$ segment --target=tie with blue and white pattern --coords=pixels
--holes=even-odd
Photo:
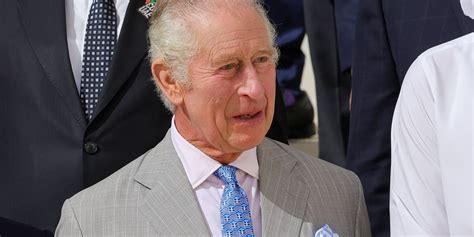
[[[222,235],[227,237],[236,236],[254,237],[251,214],[247,196],[245,192],[238,183],[236,177],[236,167],[223,165],[218,170],[214,172],[214,175],[224,182],[225,185],[223,195],[222,195],[220,208],[221,220]]]
[[[87,119],[90,120],[93,114],[94,108],[98,101],[99,95],[104,84],[104,81],[107,76],[113,53],[116,40],[117,30],[117,21],[114,0],[94,0],[90,9],[86,29],[84,45],[84,50],[82,66],[80,96],[81,98],[81,103]]]

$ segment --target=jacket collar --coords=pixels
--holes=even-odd
[[[146,154],[135,176],[135,181],[145,187],[143,194],[143,203],[139,206],[139,210],[153,226],[158,235],[211,235],[197,200],[172,143],[169,130],[162,142]],[[298,179],[293,170],[297,162],[291,155],[283,152],[275,142],[266,139],[257,148],[257,155],[260,167],[259,187],[261,195],[262,231],[263,236],[272,236],[284,233],[290,236],[296,236],[300,233],[307,200],[309,192],[304,183]]]

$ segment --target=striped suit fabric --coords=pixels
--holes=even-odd
[[[155,147],[106,179],[68,199],[63,206],[61,219],[56,232],[56,236],[210,236],[210,232],[182,165],[173,146],[169,132],[162,141]],[[266,138],[257,148],[257,154],[259,165],[259,187],[261,194],[262,228],[262,236],[313,236],[318,229],[327,224],[341,236],[370,236],[369,224],[361,186],[355,174],[316,158],[309,156],[286,145]]]

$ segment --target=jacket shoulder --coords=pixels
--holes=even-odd
[[[312,156],[286,144],[281,143],[277,141],[269,139],[265,139],[263,143],[264,149],[274,149],[280,153],[282,152],[286,154],[285,159],[289,162],[293,160],[297,162],[292,172],[297,175],[304,183],[313,183],[316,179],[319,184],[329,183],[332,185],[339,185],[346,186],[350,184],[347,188],[352,189],[357,189],[360,184],[358,176],[353,172],[339,166],[330,163],[314,156]]]

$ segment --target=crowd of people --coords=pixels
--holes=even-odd
[[[0,236],[361,236],[473,236],[473,123],[472,74],[474,67],[474,3],[469,0],[264,0],[45,0],[41,1],[5,1],[0,4],[0,53],[0,108],[2,112],[0,150]],[[307,94],[300,86],[305,56],[299,47],[306,34],[309,40],[311,59],[316,83],[318,130],[313,122],[314,112]],[[319,157],[304,153],[288,145],[288,139],[308,137],[319,134]]]

